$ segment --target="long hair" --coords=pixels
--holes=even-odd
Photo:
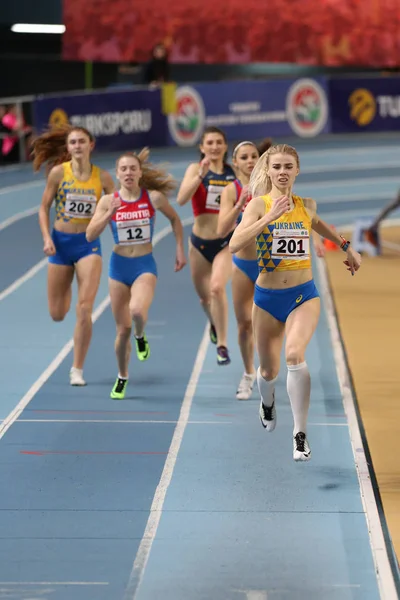
[[[117,170],[121,159],[127,157],[136,159],[142,171],[142,175],[139,181],[139,186],[150,191],[158,191],[166,195],[168,195],[177,189],[177,182],[173,179],[172,175],[165,170],[162,166],[156,166],[146,161],[141,160],[140,156],[144,152],[142,151],[138,154],[131,152],[126,152],[119,156],[116,162],[116,168]]]
[[[81,131],[88,137],[91,142],[95,141],[94,137],[85,127],[66,125],[62,125],[44,132],[34,140],[32,146],[33,168],[35,172],[39,171],[42,165],[46,163],[51,167],[69,161],[71,158],[67,148],[67,143],[69,135],[74,131]]]
[[[300,163],[298,154],[294,147],[285,144],[279,144],[268,147],[268,150],[263,153],[256,164],[250,176],[250,187],[252,198],[262,195],[268,194],[271,190],[272,186],[270,178],[268,175],[268,170],[270,157],[276,154],[287,154],[292,156],[295,158],[298,168],[300,168]]]

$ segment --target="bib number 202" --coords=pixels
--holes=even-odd
[[[90,215],[92,214],[92,203],[89,203],[72,201],[70,202],[69,211],[70,213],[74,213]]]

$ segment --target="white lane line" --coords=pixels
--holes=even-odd
[[[19,278],[13,282],[13,283],[0,293],[0,301],[4,300],[8,296],[18,289],[22,285],[28,281],[32,278],[45,267],[48,261],[47,257],[40,261],[36,264]]]
[[[17,222],[22,219],[33,215],[37,213],[38,213],[40,207],[39,206],[35,206],[35,207],[22,211],[8,218],[1,222],[0,223],[0,231],[4,230],[6,228],[16,222]]]
[[[105,586],[109,585],[109,582],[101,581],[102,582],[78,581],[79,582],[71,581],[64,582],[52,581],[44,582],[40,581],[36,582],[20,582],[4,581],[0,581],[0,586],[6,585],[11,586]]]
[[[171,481],[177,458],[188,421],[193,400],[210,341],[209,334],[209,326],[207,322],[197,354],[191,375],[185,393],[178,421],[174,433],[161,477],[154,496],[145,530],[134,561],[124,596],[124,600],[131,600],[135,598],[143,577],[160,521],[167,492]]]
[[[115,423],[119,424],[123,423],[132,424],[177,424],[178,420],[110,420],[94,419],[96,420],[88,419],[18,419],[17,424],[20,423],[103,423],[110,424]],[[202,425],[221,425],[232,424],[232,421],[225,421],[187,421],[187,424],[193,425],[197,424]]]
[[[11,412],[0,425],[0,439],[4,436],[7,431],[18,418],[35,395],[57,369],[69,353],[73,347],[73,339],[70,339],[36,381]],[[108,295],[106,296],[94,312],[92,318],[94,324],[110,304],[110,299]],[[153,241],[153,247],[167,236],[173,230],[169,224],[159,232],[155,234]],[[193,216],[182,221],[184,226],[193,223]]]
[[[44,188],[46,183],[44,179],[43,180],[26,182],[19,184],[12,185],[0,188],[0,195],[10,194],[11,193],[23,191],[27,189],[43,186]]]
[[[352,391],[350,375],[347,366],[334,307],[334,302],[330,288],[327,267],[325,260],[317,260],[316,264],[319,276],[321,292],[325,307],[334,355],[336,370],[349,427],[350,438],[359,481],[361,498],[367,523],[371,547],[380,594],[382,600],[398,600],[396,587],[387,551],[378,510],[369,473],[368,465],[364,450]]]

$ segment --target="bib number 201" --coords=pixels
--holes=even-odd
[[[303,234],[286,236],[277,234],[273,236],[272,249],[272,253],[271,251],[272,258],[279,259],[285,258],[295,260],[304,260],[309,258],[310,249],[309,245],[310,243],[308,234],[305,230]]]
[[[279,254],[285,254],[302,256],[302,255],[306,254],[305,246],[304,242],[305,240],[301,238],[297,240],[293,239],[278,239],[277,244],[276,252]]]

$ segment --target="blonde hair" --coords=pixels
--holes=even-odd
[[[173,192],[177,187],[177,183],[169,173],[163,167],[153,165],[147,161],[147,157],[143,150],[138,154],[131,152],[126,152],[119,156],[116,162],[116,167],[118,170],[119,163],[122,158],[133,158],[137,160],[142,171],[142,175],[139,181],[139,186],[150,191],[159,191],[167,195]],[[141,161],[141,156],[146,159]]]
[[[276,154],[287,154],[294,157],[298,168],[300,168],[300,163],[298,154],[294,147],[284,144],[277,144],[269,147],[267,151],[262,154],[255,166],[250,177],[250,187],[252,198],[267,194],[271,191],[272,186],[268,171],[270,157]]]

